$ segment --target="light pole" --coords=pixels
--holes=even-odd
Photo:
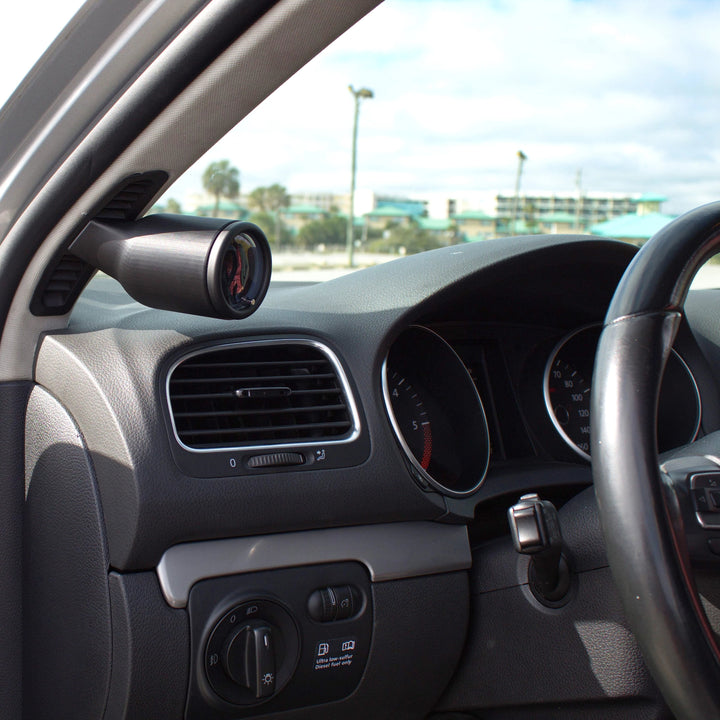
[[[521,178],[524,160],[527,160],[527,156],[521,151],[517,151],[518,161],[518,166],[516,178],[515,190],[512,210],[511,227],[511,235],[515,235],[516,229],[516,222],[518,211],[519,198]]]
[[[577,200],[575,218],[575,228],[576,232],[580,233],[583,198],[582,191],[582,169],[578,169],[576,176]]]
[[[353,258],[354,248],[354,234],[353,230],[354,214],[354,202],[356,170],[357,139],[359,108],[361,99],[370,99],[374,97],[372,90],[366,88],[362,88],[355,90],[353,86],[349,84],[348,88],[353,95],[355,100],[354,111],[351,178],[349,210],[346,240],[346,246],[348,257],[348,265],[351,269],[354,264]]]

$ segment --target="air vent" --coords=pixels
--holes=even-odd
[[[168,381],[168,395],[176,436],[186,448],[199,451],[218,449],[337,442],[351,440],[357,429],[357,422],[344,375],[336,358],[327,348],[313,341],[265,341],[223,347],[194,354],[177,364],[171,372]]]
[[[168,178],[167,174],[161,171],[155,171],[129,177],[115,192],[95,216],[96,219],[109,221],[116,220],[135,220],[149,203]]]
[[[31,305],[31,310],[36,316],[55,315],[61,315],[69,312],[77,297],[85,286],[95,269],[73,254],[65,253],[46,275],[41,282]]]
[[[95,270],[87,263],[74,255],[61,251],[59,258],[53,266],[47,269],[37,287],[30,306],[31,312],[37,316],[63,315],[71,310],[75,302]],[[95,219],[131,221],[136,220],[145,208],[152,200],[168,179],[168,174],[160,170],[133,175],[125,179],[104,202],[101,208],[95,215]],[[83,230],[81,225],[77,231]]]

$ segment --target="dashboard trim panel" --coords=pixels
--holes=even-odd
[[[156,569],[162,592],[169,606],[183,609],[187,604],[190,589],[198,581],[220,576],[299,566],[345,561],[358,561],[366,566],[373,582],[404,579],[468,569],[472,562],[466,525],[446,525],[425,521],[315,530],[178,544],[168,549],[163,555]]]

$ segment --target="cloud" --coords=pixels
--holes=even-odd
[[[636,193],[648,191],[669,195],[668,210],[682,210],[716,196],[720,190],[715,160],[720,150],[716,126],[720,111],[720,47],[714,30],[720,25],[720,5],[703,0],[548,0],[541,3],[528,0],[388,0],[276,92],[202,161],[228,156],[242,169],[245,187],[280,181],[292,191],[348,191],[353,103],[347,84],[372,88],[375,98],[361,102],[357,185],[381,192],[407,193],[506,190],[513,186],[518,148],[528,154],[523,185],[548,192],[573,191],[577,169],[582,169],[585,190]]]
[[[361,104],[359,133],[358,184],[382,192],[417,194],[507,190],[513,187],[518,148],[528,154],[522,185],[547,192],[573,191],[577,169],[583,170],[583,186],[589,191],[658,192],[669,196],[668,211],[680,211],[718,197],[720,65],[720,3],[703,0],[387,0],[269,98],[201,160],[169,193],[176,196],[199,189],[201,171],[210,160],[228,157],[241,169],[244,189],[280,181],[293,191],[348,191],[353,104],[347,85],[372,87],[376,97]],[[82,1],[30,0],[6,6],[0,31],[0,101],[7,96]]]

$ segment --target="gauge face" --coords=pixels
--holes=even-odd
[[[252,302],[246,298],[248,284],[253,277],[256,249],[256,243],[250,236],[244,233],[240,233],[233,237],[225,252],[223,259],[222,278],[222,291],[227,302],[233,308],[242,309]]]
[[[558,358],[551,367],[548,388],[552,412],[558,425],[566,436],[573,439],[574,445],[580,450],[589,456],[590,450],[590,384],[585,381],[584,374],[573,364]]]
[[[383,368],[383,392],[387,410],[394,432],[414,471],[423,481],[446,495],[463,496],[475,491],[484,479],[489,461],[489,434],[483,407],[474,384],[461,360],[450,346],[434,332],[420,327],[412,327],[402,333],[392,346]]]
[[[266,237],[260,228],[250,223],[238,221],[222,228],[212,243],[206,265],[207,281],[207,291],[214,307],[222,317],[230,317],[238,319],[250,315],[261,303],[269,286],[272,268],[271,250]]]
[[[388,388],[391,406],[398,426],[412,454],[418,461],[423,470],[428,471],[432,455],[432,427],[423,401],[418,391],[407,379],[393,370],[388,380]]]
[[[564,338],[554,350],[546,369],[545,384],[545,401],[553,423],[564,441],[588,460],[590,456],[590,407],[591,383],[595,352],[601,328],[593,326]]]
[[[564,441],[581,456],[589,460],[591,423],[590,408],[591,382],[596,349],[602,328],[598,324],[578,331],[566,337],[555,347],[547,363],[544,381],[545,404],[553,424]],[[659,398],[657,439],[660,453],[693,441],[698,432],[701,412],[699,393],[694,379],[687,366],[679,355],[673,350],[668,359]]]

